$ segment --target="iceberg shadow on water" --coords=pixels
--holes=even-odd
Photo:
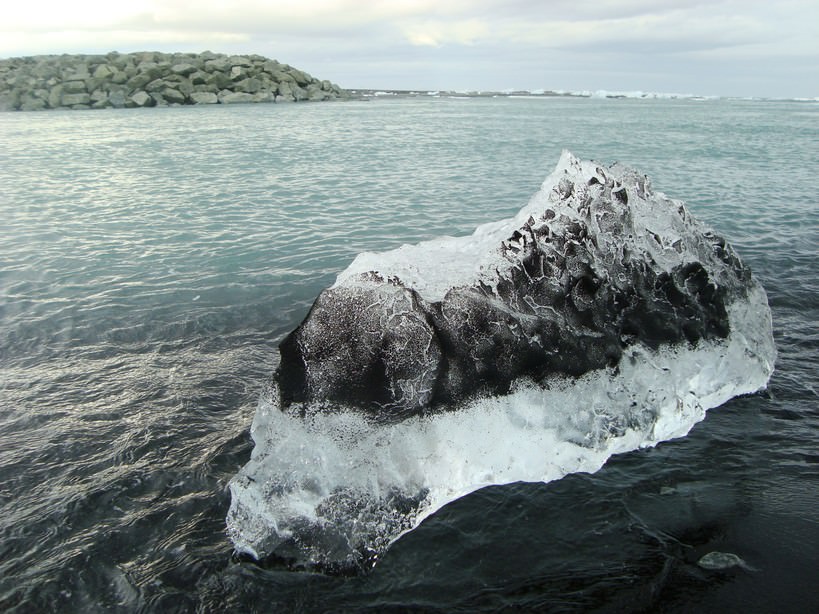
[[[573,472],[598,470],[610,456],[685,435],[710,407],[766,386],[776,358],[766,293],[725,240],[692,217],[683,203],[653,190],[647,177],[618,163],[607,167],[563,153],[557,166],[525,207],[513,218],[480,226],[470,237],[446,237],[382,253],[361,253],[316,300],[305,321],[280,344],[280,363],[259,404],[251,429],[255,445],[250,461],[230,482],[232,500],[227,519],[228,533],[238,552],[260,559],[275,556],[297,565],[341,568],[371,565],[394,540],[445,504],[484,486],[519,481],[552,481]]]

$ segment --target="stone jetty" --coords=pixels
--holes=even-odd
[[[153,52],[123,53],[113,52],[103,55],[46,55],[0,59],[0,110],[91,109],[165,106],[172,105],[321,101],[349,98],[349,93],[327,80],[319,80],[304,72],[288,65],[259,55],[226,55],[207,51],[202,53],[169,53]]]

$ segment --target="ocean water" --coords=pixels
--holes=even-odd
[[[814,102],[718,100],[501,99],[432,99],[424,98],[326,104],[223,106],[0,115],[0,611],[498,611],[809,611],[819,600],[819,402],[819,280],[819,197],[814,183],[819,164],[819,106]],[[316,295],[362,250],[383,250],[434,237],[469,233],[480,223],[511,216],[534,193],[565,147],[583,158],[624,162],[651,176],[655,189],[687,202],[692,213],[726,236],[768,291],[779,358],[767,392],[731,401],[713,411],[684,438],[614,457],[595,474],[574,474],[548,484],[519,483],[486,488],[441,509],[395,543],[370,573],[338,576],[254,564],[234,556],[225,531],[229,480],[251,456],[249,429],[262,389],[276,363],[276,344],[302,320]],[[695,564],[712,550],[737,554],[748,567],[713,571]]]

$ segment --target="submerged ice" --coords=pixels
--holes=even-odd
[[[260,403],[250,432],[256,444],[250,461],[231,482],[232,503],[226,523],[236,549],[259,559],[272,555],[303,565],[361,565],[376,558],[397,538],[446,503],[486,485],[523,481],[550,481],[576,471],[596,471],[611,455],[684,435],[711,407],[766,386],[775,358],[766,293],[724,240],[691,216],[684,204],[653,191],[647,177],[618,164],[605,167],[564,153],[555,170],[515,218],[480,226],[471,236],[439,239],[383,253],[362,253],[316,301],[304,322],[280,344],[280,365]]]

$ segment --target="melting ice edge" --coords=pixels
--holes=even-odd
[[[260,402],[250,431],[255,444],[250,460],[230,482],[232,499],[227,518],[228,533],[237,551],[261,559],[274,555],[300,566],[361,566],[370,564],[397,538],[449,502],[485,486],[520,481],[552,481],[574,472],[595,472],[613,455],[685,435],[712,408],[735,396],[765,388],[776,358],[766,293],[725,240],[690,215],[684,204],[653,190],[647,177],[617,163],[606,167],[565,153],[529,203],[513,218],[480,226],[471,236],[441,238],[387,252],[360,254],[317,299],[305,320],[280,346],[281,362]]]

